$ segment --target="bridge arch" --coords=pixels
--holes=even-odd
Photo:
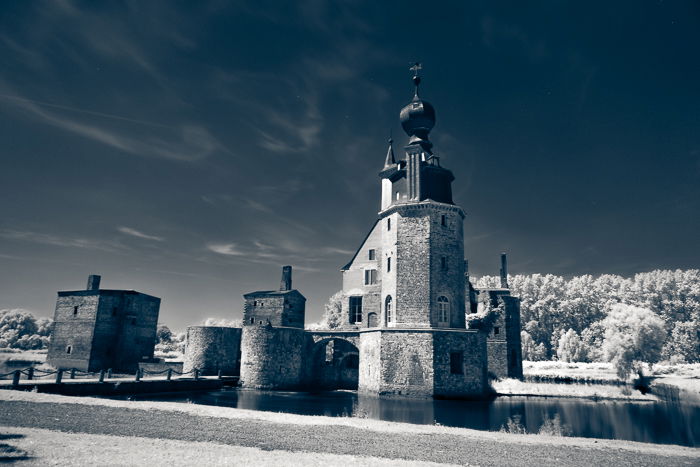
[[[323,390],[346,389],[354,390],[358,389],[359,371],[359,350],[357,344],[360,339],[347,339],[351,336],[326,335],[328,336],[314,336],[314,343],[310,353],[309,370],[311,387]]]

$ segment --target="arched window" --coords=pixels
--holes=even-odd
[[[440,296],[437,300],[438,308],[438,326],[449,326],[450,316],[450,306],[448,298],[444,296]]]
[[[389,294],[385,300],[385,314],[387,322],[394,322],[395,318],[393,309],[392,304],[392,298]]]

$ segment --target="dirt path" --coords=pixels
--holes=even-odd
[[[346,425],[285,423],[247,418],[227,418],[196,415],[175,411],[134,409],[101,405],[91,405],[88,398],[85,404],[7,400],[0,401],[0,425],[8,427],[26,427],[68,432],[215,443],[235,446],[252,447],[267,450],[337,454],[456,464],[487,465],[631,465],[700,465],[700,450],[673,447],[636,450],[623,448],[623,444],[592,440],[580,445],[561,439],[541,437],[538,442],[514,435],[499,435],[491,438],[456,434],[460,431],[435,432],[434,427],[427,427],[423,432],[413,427],[408,432],[365,429]]]

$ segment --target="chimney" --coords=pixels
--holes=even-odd
[[[292,290],[292,266],[283,266],[282,271],[282,276],[280,284],[280,291],[287,291]]]
[[[501,285],[500,283],[501,288],[508,288],[507,275],[508,277],[507,266],[507,260],[506,253],[502,253],[501,256],[500,280]]]
[[[95,290],[93,291],[99,290],[100,283],[101,279],[101,276],[97,275],[90,275],[88,278],[87,286],[87,290]]]

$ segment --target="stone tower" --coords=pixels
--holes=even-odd
[[[451,185],[454,177],[451,171],[441,166],[439,157],[433,152],[429,134],[435,123],[435,109],[419,96],[419,64],[413,68],[415,90],[413,100],[400,111],[401,125],[409,138],[402,157],[397,160],[390,142],[383,168],[379,174],[381,181],[381,204],[378,219],[353,259],[343,269],[344,300],[343,309],[348,309],[349,323],[369,328],[360,334],[360,372],[358,390],[362,392],[417,396],[466,397],[482,395],[487,387],[486,337],[484,333],[465,329],[465,272],[463,231],[464,211],[453,203]]]
[[[412,101],[400,111],[401,125],[409,137],[404,159],[394,162],[392,149],[380,174],[382,187],[381,208],[379,215],[382,251],[380,260],[382,305],[381,320],[388,327],[439,328],[465,328],[465,305],[463,222],[465,214],[462,209],[453,203],[451,184],[454,179],[452,172],[441,166],[439,158],[433,153],[429,133],[435,123],[435,112],[431,104],[421,99],[419,95],[420,76],[413,76],[415,91]]]

